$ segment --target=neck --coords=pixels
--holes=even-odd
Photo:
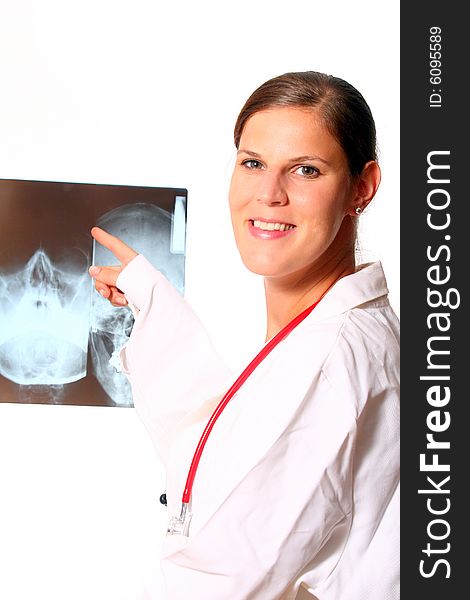
[[[316,268],[312,268],[307,272],[298,273],[284,278],[264,278],[267,315],[267,330],[266,341],[270,339],[296,316],[322,297],[339,279],[354,272],[355,268],[354,254],[349,254]]]

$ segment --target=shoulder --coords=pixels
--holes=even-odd
[[[398,319],[389,304],[387,298],[383,297],[359,306],[352,308],[342,315],[341,326],[337,328],[337,336],[323,365],[322,372],[336,391],[348,396],[353,403],[355,412],[358,417],[367,403],[371,403],[371,399],[378,398],[397,404],[399,396],[400,363],[399,328]]]
[[[338,403],[348,405],[357,418],[365,405],[373,397],[393,396],[393,403],[398,399],[400,346],[399,345],[399,322],[385,295],[343,310],[320,315],[305,321],[293,334],[289,349],[291,356],[295,355],[298,368],[309,371],[310,375],[323,380],[323,389],[328,389],[331,397]]]

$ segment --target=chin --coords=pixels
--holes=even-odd
[[[254,257],[253,255],[247,257],[241,256],[243,263],[248,270],[253,273],[260,276],[265,277],[271,277],[282,276],[283,272],[279,264],[275,260],[266,258],[264,259],[259,256]]]

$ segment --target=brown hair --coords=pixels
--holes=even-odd
[[[347,156],[351,176],[358,176],[368,161],[377,160],[376,135],[375,123],[368,105],[360,92],[347,82],[334,76],[312,71],[287,73],[266,81],[252,93],[241,110],[234,127],[234,141],[237,148],[246,122],[256,112],[274,107],[290,106],[318,109],[323,123],[339,143]]]

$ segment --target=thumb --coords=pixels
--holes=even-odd
[[[112,286],[116,287],[116,282],[119,275],[123,268],[124,267],[118,266],[93,266],[89,268],[89,273],[97,282],[102,283],[108,286]]]

